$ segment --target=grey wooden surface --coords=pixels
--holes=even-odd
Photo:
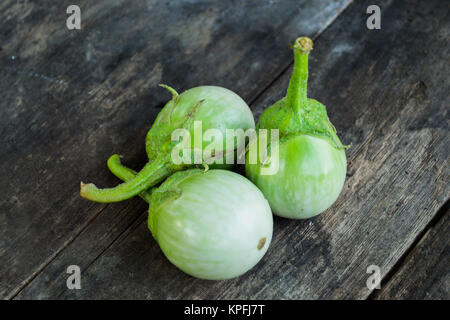
[[[448,238],[450,233],[449,214],[447,207],[442,213],[443,217],[439,216],[436,220],[425,233],[418,243],[405,258],[401,263],[397,272],[393,274],[392,279],[383,286],[382,290],[376,292],[373,297],[377,299],[450,299],[449,289],[450,287],[450,255],[448,243]]]
[[[448,268],[447,212],[441,212],[449,197],[448,172],[449,125],[448,120],[449,5],[444,1],[377,1],[382,10],[382,29],[370,31],[365,26],[369,1],[185,1],[80,1],[83,27],[79,32],[65,29],[65,8],[71,3],[63,1],[18,2],[8,0],[0,2],[0,87],[4,96],[0,101],[1,138],[2,142],[0,217],[1,236],[0,296],[5,299],[99,299],[258,298],[262,299],[423,297],[425,292],[431,292],[431,298],[449,298],[448,277],[440,274]],[[269,105],[285,94],[293,56],[286,45],[300,35],[314,36],[316,46],[310,58],[310,96],[323,102],[344,143],[353,143],[348,151],[349,173],[343,192],[334,206],[318,217],[304,222],[276,218],[273,242],[266,256],[254,269],[237,279],[215,282],[195,279],[184,274],[167,261],[146,227],[146,205],[139,198],[108,205],[88,202],[79,197],[79,181],[93,181],[106,187],[118,182],[108,171],[104,162],[111,153],[121,153],[130,166],[138,168],[145,163],[144,136],[168,96],[156,84],[166,83],[180,90],[203,84],[221,85],[236,91],[249,103],[256,117]],[[380,266],[384,278],[381,293],[366,288],[366,268],[372,264]],[[66,286],[66,267],[73,263],[82,268],[82,290],[68,290]],[[414,270],[424,287],[412,289],[407,270]],[[411,256],[415,251],[429,256],[427,263]]]

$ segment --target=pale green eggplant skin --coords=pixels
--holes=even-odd
[[[257,163],[250,163],[248,152],[246,159],[246,175],[262,191],[269,202],[274,214],[287,218],[300,219],[310,218],[323,212],[335,202],[343,188],[346,175],[347,164],[344,146],[337,135],[335,128],[329,120],[325,106],[318,101],[307,97],[308,63],[308,56],[313,47],[313,41],[306,37],[299,37],[292,46],[294,54],[294,65],[286,95],[264,111],[261,115],[256,126],[257,129],[267,129],[270,134],[275,130],[279,131],[279,147],[278,158],[276,152],[270,155],[270,150],[276,150],[272,141],[268,146],[269,159],[258,159]]]
[[[209,129],[219,130],[223,138],[223,154],[226,155],[226,129],[230,129],[234,130],[239,129],[246,130],[255,128],[255,123],[253,115],[250,109],[246,103],[239,95],[228,89],[216,86],[199,86],[187,90],[171,99],[157,117],[151,129],[148,131],[146,139],[146,149],[149,160],[155,160],[161,153],[161,147],[165,141],[170,140],[172,132],[176,129],[181,128],[185,122],[189,114],[193,112],[193,106],[197,105],[197,109],[193,115],[191,120],[191,125],[186,129],[190,132],[191,142],[190,148],[194,148],[194,128],[192,122],[197,121],[201,121],[203,133]],[[211,141],[202,141],[202,150],[208,145]],[[222,167],[220,164],[211,164],[211,169]],[[235,147],[235,145],[228,151],[232,152]],[[225,155],[223,159],[223,164],[225,164]]]
[[[324,139],[308,135],[297,135],[279,144],[278,171],[273,175],[261,175],[261,163],[246,165],[246,176],[256,184],[268,200],[274,214],[282,217],[294,219],[305,219],[318,215],[330,207],[337,199],[343,187],[346,175],[347,160],[343,149],[337,149]],[[275,157],[269,165],[277,166]]]
[[[152,197],[150,203],[148,223],[149,229],[167,258],[176,266],[187,274],[201,279],[216,280],[230,279],[242,275],[258,263],[266,252],[271,242],[273,229],[273,218],[269,204],[259,189],[245,177],[230,171],[219,169],[213,169],[205,172],[199,169],[192,169],[182,172],[177,172],[166,180],[159,188],[152,192]]]

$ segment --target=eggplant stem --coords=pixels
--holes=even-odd
[[[133,179],[137,174],[137,172],[132,169],[129,168],[124,166],[121,162],[121,156],[114,154],[108,159],[107,164],[107,165],[109,169],[115,176],[123,181],[128,181]],[[151,190],[146,190],[139,193],[139,195],[142,199],[148,203],[150,203],[151,197]]]
[[[288,106],[290,106],[298,115],[301,110],[305,108],[307,101],[307,92],[308,70],[308,56],[313,47],[313,43],[311,39],[307,37],[301,37],[296,39],[295,43],[291,47],[294,52],[294,66],[292,75],[290,79],[286,97]]]
[[[134,178],[123,183],[113,188],[98,189],[93,183],[85,184],[81,183],[80,195],[84,198],[93,201],[105,203],[122,201],[128,199],[153,186],[160,182],[174,172],[170,164],[170,157],[158,157],[153,161],[147,163],[144,167]]]
[[[167,85],[163,84],[159,84],[159,86],[167,90],[171,93],[172,97],[172,99],[177,99],[179,95],[177,91],[171,87]]]

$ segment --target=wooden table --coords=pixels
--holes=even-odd
[[[449,2],[440,0],[376,1],[381,8],[381,30],[368,30],[366,8],[375,1],[327,0],[171,1],[79,0],[82,30],[68,30],[66,25],[68,1],[24,1],[2,0],[0,4],[0,50],[1,192],[0,296],[5,299],[205,299],[317,299],[450,298],[449,209],[449,151],[450,35]],[[198,85],[211,84],[227,87],[240,95],[248,102],[257,118],[265,108],[284,95],[292,66],[292,53],[288,46],[299,35],[307,35],[315,39],[315,50],[311,53],[309,95],[325,104],[343,142],[352,146],[347,152],[349,167],[344,189],[336,203],[323,214],[310,220],[296,221],[276,217],[272,244],[263,260],[252,270],[239,278],[227,281],[204,281],[187,276],[168,262],[146,227],[147,205],[139,198],[112,204],[101,204],[87,201],[79,197],[79,181],[91,181],[100,186],[112,186],[118,183],[105,166],[106,159],[113,153],[122,154],[127,165],[139,169],[146,161],[144,146],[145,135],[169,95],[156,84],[166,83],[181,91]],[[82,290],[69,290],[66,285],[68,265],[80,265]],[[381,289],[368,289],[369,265],[379,266],[382,278]]]

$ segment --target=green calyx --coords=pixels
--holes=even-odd
[[[256,127],[262,129],[273,129],[278,128],[280,139],[287,136],[303,134],[314,136],[325,139],[331,143],[335,148],[340,149],[349,148],[342,144],[337,135],[335,127],[333,126],[328,117],[325,106],[316,100],[307,97],[308,63],[309,52],[313,49],[313,43],[311,39],[307,37],[299,37],[291,47],[294,53],[294,65],[293,72],[290,79],[286,96],[267,109],[261,116]]]
[[[150,160],[156,159],[160,154],[164,154],[170,151],[177,142],[171,141],[171,133],[176,129],[180,128],[189,129],[192,125],[196,114],[200,106],[205,101],[203,100],[197,101],[192,107],[181,122],[173,120],[173,114],[176,109],[180,97],[176,90],[166,85],[161,84],[159,85],[169,91],[172,95],[172,99],[168,101],[162,111],[158,115],[152,127],[148,132],[146,138],[146,151]]]
[[[148,227],[152,233],[155,239],[158,241],[156,232],[155,227],[156,220],[158,219],[157,212],[160,207],[164,204],[168,202],[175,201],[182,196],[182,190],[178,187],[182,182],[191,176],[204,173],[204,170],[198,169],[191,169],[189,170],[176,172],[164,181],[159,187],[152,191],[152,195],[150,204],[149,208]]]
[[[159,187],[152,191],[152,196],[150,206],[150,211],[154,212],[164,203],[167,201],[172,201],[177,199],[183,194],[179,186],[183,181],[192,176],[205,173],[205,170],[199,169],[189,169],[191,170],[180,171],[175,173],[166,179]]]

